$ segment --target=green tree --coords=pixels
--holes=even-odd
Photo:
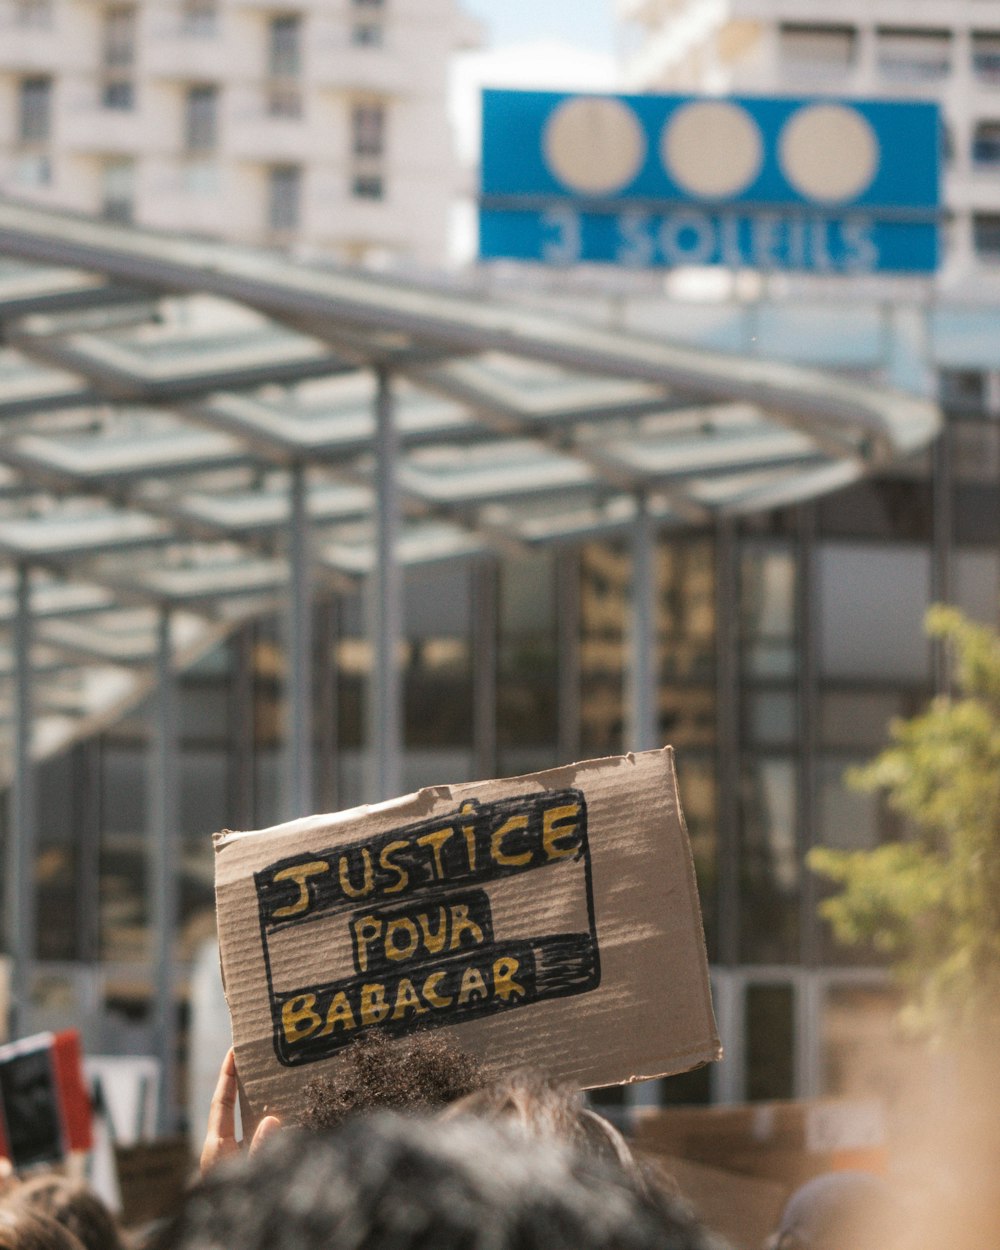
[[[891,743],[870,765],[848,771],[848,783],[864,791],[885,790],[889,804],[907,819],[908,835],[901,841],[866,851],[812,850],[809,867],[842,886],[820,906],[839,939],[848,944],[870,943],[889,956],[908,997],[904,1018],[915,1031],[942,1039],[986,1027],[1000,1031],[1000,634],[966,619],[958,610],[938,605],[927,612],[926,631],[946,647],[953,667],[955,695],[935,698],[921,715],[891,723]]]

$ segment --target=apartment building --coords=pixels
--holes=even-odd
[[[135,3],[95,3],[91,0],[0,0],[0,194],[160,228],[258,245],[296,245],[299,254],[365,263],[441,264],[445,256],[448,215],[457,175],[446,111],[446,77],[449,54],[476,34],[454,0],[146,0]]]
[[[860,97],[938,100],[944,118],[945,198],[948,216],[941,284],[946,288],[996,290],[1000,285],[1000,1],[988,0],[834,0],[821,5],[813,0],[618,0],[618,14],[643,32],[626,70],[630,89],[731,93],[834,94]]]

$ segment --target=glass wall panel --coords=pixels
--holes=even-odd
[[[473,730],[470,583],[470,568],[456,565],[411,573],[405,583],[405,624],[407,643],[404,676],[405,720],[404,741],[409,755],[408,774],[422,779],[416,784],[433,784],[466,779],[471,754]],[[460,775],[452,776],[437,770],[447,767],[457,748],[464,762]],[[446,752],[439,764],[434,758],[435,749]],[[426,764],[420,765],[418,756],[423,756]]]
[[[626,645],[626,618],[631,568],[631,561],[621,544],[592,543],[582,547],[580,555],[580,651],[581,747],[584,757],[594,757],[615,754],[621,750],[625,715],[623,685]]]
[[[178,957],[185,960],[193,958],[201,942],[215,934],[214,870],[213,833],[230,825],[227,801],[228,754],[223,744],[213,747],[203,746],[181,751],[178,762],[180,850],[179,911],[179,934],[175,949]]]
[[[790,547],[744,541],[741,553],[740,576],[740,609],[741,663],[745,677],[756,679],[791,679],[796,671],[795,556]]]
[[[558,716],[558,666],[554,556],[550,553],[501,560],[499,571],[499,621],[497,711],[498,758],[501,776],[557,764]]]
[[[791,1098],[794,1094],[794,993],[791,984],[749,984],[746,989],[744,1022],[746,1045],[746,1091],[749,1102]]]
[[[923,618],[930,600],[930,559],[927,551],[897,544],[861,545],[822,543],[817,548],[820,636],[820,670],[825,677],[852,679],[865,678],[883,681],[926,682],[929,678],[929,644],[923,632]]]
[[[893,717],[910,714],[912,701],[901,692],[859,689],[837,690],[824,689],[820,694],[819,707],[819,741],[822,747],[856,751],[862,748],[869,749],[873,755],[887,745],[889,740],[889,724]]]
[[[101,759],[102,814],[100,880],[100,925],[102,958],[114,961],[146,960],[149,956],[149,916],[147,892],[146,785],[148,763],[146,747],[110,740],[105,743]]]
[[[876,1098],[882,1103],[891,1102],[907,1072],[907,1059],[914,1052],[915,1042],[907,1040],[899,1026],[899,996],[887,986],[830,986],[825,995],[821,1025],[823,1077],[823,1094],[855,1098]]]
[[[687,750],[679,752],[677,763],[679,790],[692,850],[710,961],[716,959],[718,947],[718,815],[715,759],[713,755]]]
[[[955,602],[964,612],[975,620],[996,627],[1000,622],[1000,556],[997,552],[957,551],[953,562]],[[995,503],[1000,511],[1000,498]]]
[[[38,855],[35,874],[37,890],[37,958],[44,960],[73,960],[79,958],[78,939],[80,912],[89,902],[79,881],[75,818],[83,807],[80,791],[81,784],[79,752],[69,752],[43,762],[37,770],[37,801]]]
[[[799,926],[798,908],[800,877],[797,849],[797,801],[795,760],[785,757],[747,757],[743,759],[741,796],[742,806],[740,866],[742,958],[750,963],[786,963],[798,960]]]
[[[903,542],[929,542],[931,537],[932,507],[930,482],[916,462],[903,473],[902,469],[896,475],[866,480],[822,498],[817,504],[818,530],[823,537],[861,538],[881,538]]]

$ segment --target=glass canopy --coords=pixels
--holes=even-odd
[[[801,500],[835,488],[925,447],[939,429],[939,410],[928,401],[817,371],[579,323],[436,285],[295,263],[278,255],[161,234],[0,202],[0,699],[0,747],[9,773],[16,716],[18,654],[30,664],[33,753],[51,751],[91,728],[153,680],[164,611],[175,664],[195,658],[242,620],[287,601],[307,530],[309,583],[342,586],[376,575],[385,560],[404,566],[480,557],[496,548],[566,542],[632,529],[641,513],[660,526],[696,524]]]

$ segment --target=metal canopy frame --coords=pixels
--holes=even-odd
[[[21,987],[34,936],[26,883],[35,835],[30,768],[39,757],[89,733],[131,699],[156,687],[150,818],[156,845],[155,873],[168,874],[175,714],[169,686],[176,669],[251,616],[285,607],[290,715],[286,815],[299,815],[311,805],[311,612],[314,590],[368,587],[373,647],[372,796],[398,788],[401,755],[399,654],[402,568],[620,533],[632,537],[638,576],[633,616],[631,730],[639,747],[656,737],[650,688],[653,542],[660,527],[716,521],[813,497],[926,447],[941,426],[938,408],[924,399],[793,366],[706,351],[571,321],[440,286],[294,262],[277,254],[187,239],[0,201],[0,735],[0,779],[13,785],[9,913],[26,932],[14,940],[14,983]],[[169,995],[174,884],[157,885],[157,979]]]

